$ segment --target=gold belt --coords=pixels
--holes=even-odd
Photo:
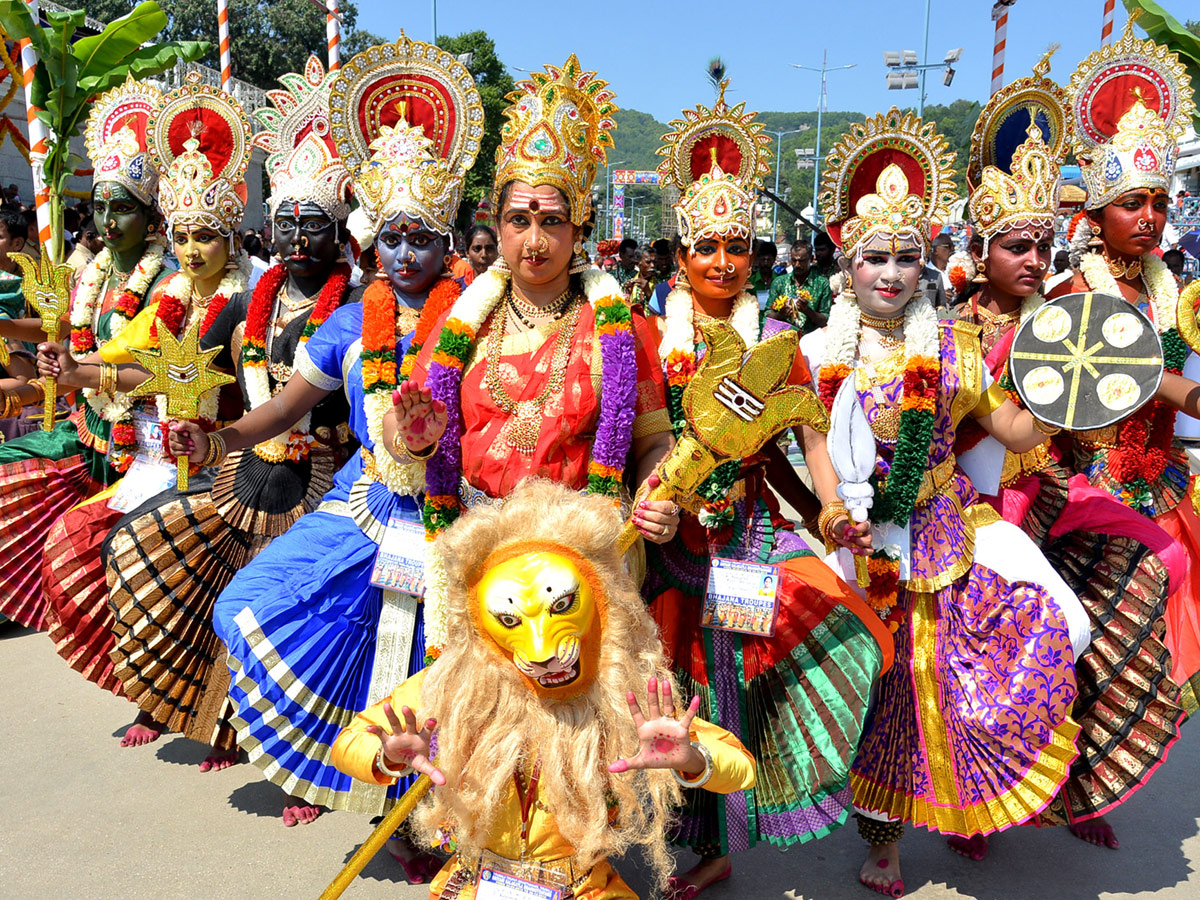
[[[1024,453],[1006,452],[1003,463],[1000,483],[1002,487],[1009,487],[1023,475],[1027,473],[1032,474],[1039,472],[1054,460],[1049,451],[1049,441]]]
[[[1075,432],[1075,438],[1079,443],[1090,449],[1117,449],[1119,430],[1119,425],[1110,425],[1102,428]]]
[[[923,504],[936,495],[940,494],[953,477],[956,466],[956,457],[952,452],[948,457],[924,473],[920,489],[915,504]]]
[[[695,493],[675,498],[680,507],[696,516],[703,510],[707,501]],[[728,499],[731,504],[746,497],[746,485],[744,477],[735,482],[729,492]]]

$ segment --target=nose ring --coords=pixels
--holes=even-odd
[[[724,269],[725,274],[734,274],[736,270],[736,264],[732,263],[728,263]]]
[[[529,239],[523,240],[523,248],[527,256],[538,256],[543,255],[549,250],[549,243],[545,235],[539,235],[536,246],[531,246]]]
[[[418,260],[414,251],[410,250],[407,257],[406,262],[410,263],[414,263]]]

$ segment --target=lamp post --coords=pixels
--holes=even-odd
[[[807,129],[797,129],[782,131],[774,131],[765,128],[763,132],[777,137],[777,150],[775,168],[775,175],[774,194],[778,197],[780,186],[781,150],[783,136],[802,132]],[[772,224],[772,240],[774,240],[777,229],[778,203],[772,200],[773,211]]]
[[[799,64],[789,64],[797,68],[821,73],[821,83],[818,101],[818,120],[817,125],[816,148],[814,162],[814,177],[813,196],[814,222],[819,224],[819,216],[816,199],[818,194],[821,159],[821,140],[822,114],[827,92],[826,81],[828,71],[846,70],[854,68],[857,64],[849,64],[830,67],[827,63],[827,51],[823,51],[823,62],[820,68],[812,67]],[[776,185],[776,194],[778,194],[778,179]]]
[[[923,117],[925,97],[924,82],[925,73],[932,69],[944,69],[943,85],[950,86],[956,73],[953,64],[960,60],[964,48],[956,48],[947,52],[942,63],[920,64],[915,50],[884,51],[885,65],[889,70],[886,75],[886,82],[889,90],[900,90],[920,88],[920,96],[918,104],[918,117]]]

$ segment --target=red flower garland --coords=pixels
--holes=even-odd
[[[401,378],[407,378],[411,373],[418,355],[435,325],[454,304],[462,293],[461,285],[453,278],[444,277],[437,282],[430,292],[424,305],[409,348],[402,362],[400,372]]]

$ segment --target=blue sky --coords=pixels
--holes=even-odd
[[[659,0],[554,3],[546,0],[442,0],[437,3],[438,32],[448,35],[481,28],[492,36],[506,64],[535,70],[548,62],[562,62],[571,51],[614,86],[619,106],[645,111],[664,121],[677,115],[682,107],[712,100],[703,72],[710,57],[720,54],[726,62],[732,79],[730,99],[745,100],[751,109],[776,111],[815,110],[821,76],[789,67],[788,62],[820,66],[823,49],[828,48],[830,64],[857,63],[857,68],[829,74],[829,109],[876,112],[893,104],[916,106],[917,91],[887,91],[883,51],[909,49],[922,53],[925,0],[835,0],[823,3],[740,0],[682,2]],[[1078,62],[1099,45],[1103,0],[1018,0],[1010,10],[1005,81],[1027,74],[1051,42],[1061,43],[1051,75],[1064,84]],[[994,27],[990,16],[991,0],[932,0],[928,61],[940,61],[950,48],[965,48],[952,87],[943,87],[940,69],[928,74],[928,103],[946,103],[958,98],[985,99],[989,93]],[[428,41],[431,31],[430,0],[359,0],[361,26],[393,39],[402,26],[411,37]],[[1161,0],[1163,6],[1183,20],[1195,0]],[[1117,35],[1127,18],[1122,4],[1117,2]]]

